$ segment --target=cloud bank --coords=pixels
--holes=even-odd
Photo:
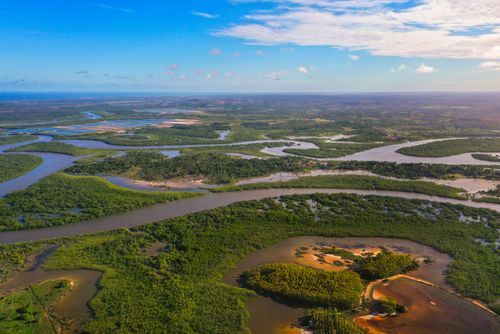
[[[274,9],[254,12],[247,15],[239,22],[218,31],[215,35],[241,38],[248,42],[272,45],[283,44],[293,44],[303,46],[329,46],[354,50],[365,50],[375,55],[388,56],[494,60],[500,59],[500,0],[494,0],[410,0],[238,0],[232,2],[265,2],[274,3]]]

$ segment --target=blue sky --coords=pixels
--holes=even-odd
[[[135,91],[168,92],[317,92],[460,91],[500,91],[500,2],[493,0],[466,1],[462,0],[297,0],[121,1],[46,0],[42,1],[4,0],[0,4],[0,91]]]

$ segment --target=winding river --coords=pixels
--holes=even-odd
[[[188,145],[130,146],[111,145],[101,141],[93,140],[64,140],[58,141],[82,148],[124,150],[142,150],[146,149],[169,150],[164,152],[169,156],[177,156],[181,148],[212,147],[228,147],[242,145],[273,143],[283,143],[283,146],[262,149],[262,152],[277,156],[286,156],[291,155],[283,151],[287,149],[319,149],[315,144],[294,139],[266,140],[247,141],[231,143]],[[420,162],[425,163],[460,164],[483,165],[500,165],[500,163],[487,162],[474,159],[470,153],[444,158],[426,158],[406,156],[396,152],[399,148],[420,145],[436,141],[447,140],[445,139],[434,139],[380,147],[340,158],[332,159],[316,159],[320,160],[338,160],[347,161],[351,160],[368,161],[386,161],[402,163]],[[66,155],[50,153],[23,153],[37,155],[43,158],[44,162],[31,172],[17,178],[0,184],[0,197],[6,196],[11,192],[24,189],[51,174],[69,167],[78,159]],[[49,136],[40,136],[36,140],[0,146],[0,154],[4,154],[9,149],[33,143],[55,141]]]
[[[49,153],[29,153],[17,152],[12,154],[17,154],[35,155],[41,157],[43,160],[42,164],[31,171],[19,177],[0,183],[0,197],[3,197],[12,192],[25,189],[47,176],[64,169],[71,167],[77,158],[70,156],[61,154]],[[33,143],[50,141],[52,138],[48,136],[41,136],[36,139],[31,141],[0,146],[0,154],[10,154],[12,153],[6,153],[7,150]]]
[[[361,195],[377,195],[464,205],[477,208],[486,208],[500,212],[500,205],[494,204],[452,199],[413,193],[369,190],[303,189],[265,189],[230,193],[210,193],[204,196],[152,206],[121,214],[78,223],[40,229],[0,233],[0,244],[73,236],[142,225],[201,211],[222,207],[241,201],[255,200],[286,195],[324,193],[332,194],[349,193]],[[271,333],[302,314],[302,310],[275,303],[270,298],[256,297],[247,304],[251,313],[250,328],[256,333]],[[429,281],[445,287],[443,272],[449,262],[448,257],[422,245],[403,240],[375,238],[352,238],[346,239],[328,238],[328,242],[339,243],[362,243],[366,244],[398,242],[392,246],[408,249],[413,254],[422,254],[438,260],[413,274]],[[14,279],[12,286],[6,285],[0,288],[0,292],[31,285],[46,279],[68,279],[74,281],[83,281],[81,290],[75,289],[75,293],[80,299],[87,300],[95,293],[95,284],[100,274],[83,270],[68,272],[46,272],[39,266]],[[273,262],[296,262],[290,247],[295,247],[298,242],[326,242],[313,237],[291,239],[271,247],[272,252],[264,250],[253,253],[239,263],[237,268],[224,278],[227,283],[236,284],[235,277],[242,271],[261,264]],[[27,153],[38,155],[44,159],[44,163],[29,173],[0,185],[0,195],[3,196],[13,191],[24,189],[44,177],[72,165],[76,158],[58,154],[44,153]],[[271,140],[226,144],[170,146],[115,146],[96,141],[63,141],[81,147],[111,149],[178,149],[186,147],[228,146],[272,142],[292,142],[287,140],[271,141]],[[460,298],[450,301],[447,295],[432,297],[454,306],[452,314],[460,319],[470,319],[470,315],[484,319],[486,324],[496,324],[486,312],[462,304],[467,302]],[[419,145],[421,142],[382,147],[362,152],[340,160],[362,160],[391,161],[393,154],[406,157],[394,152],[404,145]],[[89,311],[79,306],[74,310],[70,297],[66,303],[62,302],[55,307],[55,311],[80,322],[85,321]],[[33,141],[1,146],[0,154],[6,154],[5,150],[35,142],[52,141],[51,137],[43,136]],[[295,142],[293,148],[312,148],[310,143]],[[431,296],[438,289],[426,290],[419,285],[416,287]],[[446,157],[448,163],[466,163],[467,159],[458,161]],[[273,149],[274,154],[279,155],[282,150],[291,146]],[[421,158],[410,157],[414,163]],[[385,291],[391,295],[389,285]],[[413,287],[407,291],[417,291]],[[440,161],[430,157],[433,162]],[[472,164],[481,164],[474,160]],[[389,322],[383,326],[392,326]],[[467,317],[464,312],[470,312]],[[83,312],[84,316],[77,317]]]
[[[442,203],[458,204],[478,208],[486,208],[500,212],[500,205],[496,204],[459,200],[413,193],[390,191],[335,189],[263,189],[237,192],[217,193],[210,193],[206,195],[143,208],[130,212],[72,224],[36,229],[0,233],[0,244],[39,240],[61,237],[67,237],[117,229],[134,227],[160,221],[165,219],[179,217],[184,215],[226,206],[237,202],[262,199],[287,195],[295,195],[320,193],[329,194],[343,194],[374,195],[412,199],[425,200]]]
[[[443,139],[432,139],[379,147],[356,153],[351,155],[336,159],[334,160],[349,161],[374,161],[385,162],[408,163],[432,163],[437,164],[460,165],[495,165],[500,166],[500,163],[496,162],[491,162],[478,160],[472,157],[472,153],[466,153],[458,155],[445,157],[419,157],[406,155],[398,153],[397,151],[402,148],[417,146],[439,141],[443,141],[453,139],[460,139],[458,138],[447,138]]]

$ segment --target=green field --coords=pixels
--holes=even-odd
[[[0,231],[35,228],[72,223],[134,210],[143,207],[199,195],[194,193],[148,192],[132,190],[118,187],[101,178],[95,177],[81,177],[64,174],[54,174],[42,180],[25,190],[15,192],[0,200]]]
[[[23,175],[29,172],[37,167],[43,163],[43,159],[41,157],[29,155],[23,155],[7,154],[5,155],[0,155],[0,183],[5,182],[9,180]]]
[[[404,238],[423,243],[451,255],[454,259],[447,273],[448,279],[462,294],[489,302],[497,301],[500,296],[500,264],[499,257],[492,246],[499,236],[500,213],[451,205],[376,196],[336,195],[318,195],[281,197],[280,201],[269,200],[246,202],[136,228],[66,239],[56,242],[62,245],[51,257],[46,265],[47,269],[75,269],[82,268],[99,270],[104,273],[99,285],[99,291],[90,304],[94,316],[84,329],[91,333],[114,332],[158,332],[246,333],[247,312],[243,302],[253,295],[248,291],[231,287],[222,283],[221,276],[248,254],[263,247],[272,245],[291,237],[305,235],[336,236],[372,236]],[[0,246],[0,269],[5,262],[12,266],[12,257],[16,255],[19,265],[32,251],[24,244]],[[164,242],[163,251],[152,258],[143,254],[154,242]],[[471,223],[462,223],[459,217],[472,217]],[[476,239],[485,240],[489,245],[479,244]]]
[[[434,142],[422,145],[404,148],[399,149],[397,152],[407,155],[423,157],[446,157],[466,153],[481,152],[485,153],[494,152],[500,152],[500,138],[496,138],[480,139],[474,138],[472,139],[467,139],[447,140]]]
[[[43,152],[56,153],[74,156],[78,157],[81,156],[96,154],[101,152],[101,150],[93,149],[81,148],[68,144],[60,142],[40,142],[18,147],[8,151],[13,152]]]
[[[28,334],[53,333],[57,333],[60,328],[60,319],[57,319],[49,313],[50,306],[63,296],[71,288],[67,281],[48,281],[43,283],[37,284],[32,286],[27,289],[19,291],[0,299],[0,333],[9,334],[15,334],[19,333]]]
[[[323,175],[321,176],[302,177],[298,179],[281,182],[258,183],[236,186],[226,186],[213,189],[210,191],[218,192],[237,191],[261,189],[286,188],[316,188],[378,190],[410,192],[461,199],[466,199],[462,194],[465,190],[457,188],[435,184],[431,182],[419,181],[404,181],[388,179],[373,176],[353,175]]]

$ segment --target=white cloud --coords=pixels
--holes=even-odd
[[[259,56],[264,56],[265,53],[261,50],[257,50],[255,53],[255,55],[261,57]]]
[[[182,74],[178,76],[177,79],[181,81],[185,81],[188,80],[188,77],[185,75]]]
[[[281,44],[291,44],[307,46],[323,45],[354,50],[366,50],[374,55],[389,56],[420,57],[493,60],[500,58],[500,0],[423,0],[412,6],[399,10],[391,9],[390,4],[409,3],[407,0],[267,0],[275,4],[275,9],[255,12],[245,16],[243,21],[230,26],[216,33],[218,35],[242,38],[250,42],[272,45]],[[233,2],[257,2],[250,0],[233,0]]]
[[[355,55],[349,55],[349,59],[352,61],[357,61],[361,58],[359,56]]]
[[[200,17],[210,19],[215,19],[219,17],[218,15],[195,11],[190,14]]]
[[[240,57],[241,55],[240,51],[234,51],[233,54],[234,57]]]
[[[398,68],[399,71],[402,71],[408,69],[408,66],[404,64],[400,64]]]
[[[422,63],[416,70],[417,73],[423,74],[427,74],[434,73],[436,71],[434,67],[428,66],[426,64]]]
[[[301,66],[297,68],[297,71],[304,74],[309,74],[309,70],[305,67],[303,66]]]
[[[487,61],[479,64],[479,67],[484,70],[493,71],[500,71],[500,61]]]
[[[209,51],[210,56],[211,55],[214,56],[218,56],[223,54],[223,51],[217,48],[214,48]]]
[[[288,74],[287,72],[283,71],[277,71],[265,74],[264,73],[264,77],[268,79],[278,81],[282,79],[282,78]]]

